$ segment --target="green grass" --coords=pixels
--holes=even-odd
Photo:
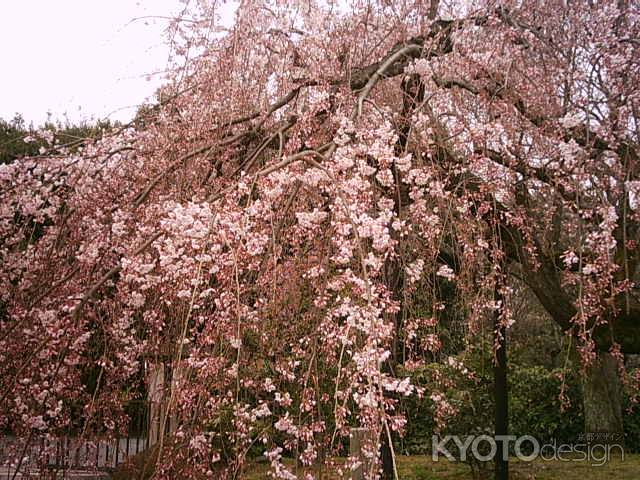
[[[624,459],[618,456],[601,466],[594,466],[585,461],[548,461],[538,460],[531,462],[522,462],[512,458],[510,464],[510,479],[515,480],[634,480],[640,479],[640,455],[633,455],[627,454]],[[471,469],[466,464],[444,460],[433,462],[430,457],[420,456],[398,456],[397,461],[400,480],[472,480]],[[267,479],[268,465],[260,464],[250,469],[243,479],[249,480]],[[323,476],[323,480],[332,480],[336,478],[328,473]],[[488,472],[491,479],[492,472]]]
[[[546,461],[538,459],[532,462],[523,462],[513,458],[510,462],[510,480],[640,480],[640,454],[626,454],[623,460],[620,456],[615,456],[601,466],[595,466],[585,461]],[[473,480],[470,467],[466,464],[458,462],[450,462],[445,459],[435,462],[428,456],[397,456],[397,463],[400,480]],[[135,462],[120,467],[113,475],[113,480],[128,480],[139,479],[141,468],[147,455],[139,455]],[[265,463],[252,464],[240,478],[244,480],[263,480],[268,478],[269,465]],[[314,477],[319,480],[337,480],[337,475],[325,471],[321,477],[317,471]],[[145,478],[150,478],[153,472],[153,466],[147,470]],[[285,462],[293,472],[293,463],[285,459]],[[488,480],[493,478],[491,470],[489,473]],[[299,478],[304,477],[300,473]]]

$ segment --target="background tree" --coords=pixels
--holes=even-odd
[[[18,158],[39,156],[41,147],[46,150],[48,145],[47,136],[54,135],[50,139],[55,140],[57,144],[69,147],[73,150],[77,149],[82,143],[93,139],[103,132],[119,125],[113,125],[108,121],[99,121],[94,124],[82,123],[75,125],[68,123],[54,123],[49,121],[39,128],[35,128],[32,124],[27,126],[21,115],[17,114],[9,121],[0,118],[0,163],[10,163]]]

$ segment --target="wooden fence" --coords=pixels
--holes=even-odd
[[[88,476],[90,472],[109,472],[132,456],[139,454],[158,441],[158,427],[151,428],[153,423],[158,423],[158,419],[150,417],[150,405],[143,400],[134,410],[127,436],[112,438],[79,438],[71,434],[65,436],[32,438],[27,445],[26,439],[8,435],[0,436],[0,480],[28,478],[102,478],[98,475]],[[150,438],[149,432],[156,434]],[[66,474],[74,471],[73,475]]]
[[[24,440],[11,437],[5,437],[0,440],[0,464],[2,468],[0,479],[11,478],[19,465],[19,471],[26,475],[28,472],[57,471],[62,473],[66,471],[110,471],[126,461],[130,457],[146,450],[149,446],[149,437],[132,437],[96,440],[89,440],[70,437],[47,438],[40,438],[25,446]]]

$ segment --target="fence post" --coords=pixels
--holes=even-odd
[[[367,428],[352,428],[350,431],[350,457],[354,458],[359,464],[356,468],[352,470],[351,477],[352,480],[364,480],[367,478],[367,474],[371,469],[373,461],[373,456],[367,454],[366,450],[375,447],[374,436],[371,430]]]
[[[181,390],[183,377],[184,372],[182,367],[176,365],[172,370],[170,395],[175,397],[176,393]],[[172,405],[166,405],[172,407],[171,411],[167,411],[166,414],[169,415],[168,420],[169,429],[169,433],[176,433],[178,426],[178,418],[175,407]]]
[[[149,429],[147,436],[149,440],[148,446],[155,444],[158,440],[161,434],[160,429],[163,422],[163,408],[165,375],[164,372],[164,363],[160,362],[157,364],[151,364],[151,377],[149,383],[149,406],[150,410]]]

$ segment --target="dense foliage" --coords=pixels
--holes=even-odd
[[[101,135],[106,130],[110,130],[118,125],[114,125],[109,121],[99,121],[95,123],[82,123],[78,124],[46,122],[43,126],[37,129],[32,125],[27,125],[21,115],[17,115],[9,121],[0,118],[0,163],[10,163],[18,158],[27,157],[35,157],[41,154],[50,154],[47,148],[51,142],[59,146],[64,146],[73,152],[85,142],[90,141]]]

